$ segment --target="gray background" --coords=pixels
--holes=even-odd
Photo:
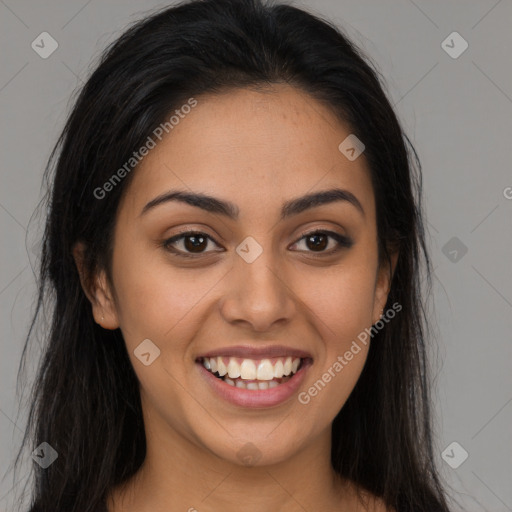
[[[387,91],[422,161],[430,244],[435,273],[431,315],[437,327],[432,363],[435,369],[436,454],[443,474],[452,487],[452,492],[465,511],[512,512],[512,403],[511,352],[512,312],[512,187],[511,155],[512,111],[512,4],[511,0],[432,1],[392,0],[364,2],[358,0],[312,0],[295,3],[334,21],[364,49],[385,76]],[[36,262],[40,220],[28,223],[39,200],[42,172],[52,147],[64,123],[73,91],[82,84],[103,48],[146,11],[166,4],[144,0],[88,0],[56,1],[0,0],[0,25],[2,56],[0,74],[2,181],[0,196],[0,218],[2,256],[0,270],[1,346],[0,371],[0,510],[11,510],[14,493],[22,490],[30,465],[30,453],[15,480],[10,465],[21,438],[26,409],[16,404],[16,372],[34,301],[35,282],[32,268]],[[30,46],[43,31],[49,32],[60,46],[48,59],[42,59]],[[454,440],[470,454],[467,460],[454,470],[440,455]],[[440,44],[456,30],[470,45],[457,59],[450,57]],[[453,461],[460,456],[460,447],[449,453]],[[461,42],[447,40],[457,51]],[[468,249],[461,259],[463,245]]]

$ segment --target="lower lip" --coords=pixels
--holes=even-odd
[[[270,407],[279,405],[291,398],[296,392],[303,381],[307,371],[311,365],[310,361],[304,362],[299,371],[295,374],[286,382],[275,387],[264,390],[248,390],[235,387],[228,384],[221,379],[215,376],[200,363],[197,363],[202,378],[204,378],[213,391],[229,402],[235,405],[244,407],[257,408]]]

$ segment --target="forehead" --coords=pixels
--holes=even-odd
[[[189,113],[180,115],[179,121],[141,161],[125,194],[125,206],[140,212],[147,202],[168,190],[177,189],[205,193],[226,199],[239,204],[242,217],[245,210],[253,214],[265,205],[266,209],[279,208],[284,201],[310,192],[332,188],[343,188],[353,193],[363,205],[366,212],[373,216],[374,200],[370,177],[363,154],[352,162],[339,150],[339,146],[351,133],[350,128],[339,121],[330,110],[305,93],[288,85],[276,85],[261,91],[238,89],[215,95],[204,95],[196,98],[197,104]]]

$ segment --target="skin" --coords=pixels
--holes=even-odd
[[[215,395],[200,377],[195,358],[213,349],[245,343],[255,346],[275,343],[310,351],[314,360],[299,391],[307,390],[348,350],[358,334],[378,320],[385,305],[397,255],[393,254],[392,267],[378,265],[374,193],[364,155],[350,162],[337,148],[351,132],[328,110],[303,92],[284,84],[259,91],[241,90],[196,98],[199,104],[147,155],[136,170],[120,204],[115,227],[112,282],[100,271],[87,291],[96,321],[106,329],[121,328],[140,387],[147,443],[147,458],[137,475],[110,495],[109,511],[183,511],[214,512],[277,510],[287,512],[321,510],[390,510],[367,492],[365,504],[357,500],[355,484],[340,479],[330,466],[331,424],[356,384],[366,360],[369,343],[305,406],[295,397],[278,406],[255,410],[235,406]],[[204,193],[237,204],[241,216],[235,221],[180,202],[166,202],[140,215],[145,205],[160,194],[174,189]],[[280,208],[286,200],[335,187],[348,190],[359,199],[365,215],[348,202],[335,202],[310,209],[280,222]],[[177,257],[160,243],[186,229],[196,230],[212,237],[197,259]],[[333,231],[352,238],[353,246],[323,257],[338,245],[334,239],[318,251],[301,236],[316,229]],[[152,340],[162,353],[150,366],[144,366],[132,353],[144,338]],[[263,253],[249,265],[234,250],[249,235],[263,248]],[[260,458],[253,466],[245,466],[236,454],[249,441],[256,447]],[[82,245],[78,244],[74,253],[80,270]],[[184,239],[173,246],[186,252]]]

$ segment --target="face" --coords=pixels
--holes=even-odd
[[[324,107],[302,92],[282,84],[261,92],[238,90],[221,95],[197,97],[197,104],[145,158],[134,173],[120,204],[115,229],[111,288],[105,284],[96,293],[92,307],[97,322],[109,329],[120,327],[140,385],[147,435],[178,439],[199,452],[207,452],[237,464],[269,464],[285,460],[329,434],[331,423],[351,393],[364,366],[370,342],[362,343],[357,337],[379,319],[389,288],[389,268],[379,268],[374,196],[364,154],[351,161],[337,148],[351,132]],[[203,198],[187,201],[171,195],[177,191]],[[333,190],[309,202],[302,198]]]

